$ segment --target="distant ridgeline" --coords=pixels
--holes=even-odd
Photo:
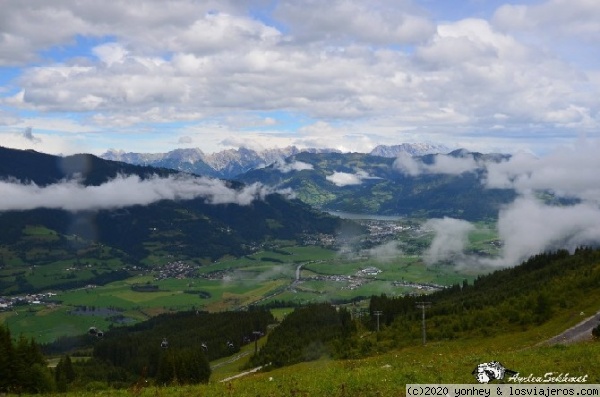
[[[252,170],[237,176],[236,180],[249,184],[257,182],[281,188],[291,188],[299,199],[317,208],[351,213],[410,216],[425,218],[453,217],[472,221],[497,218],[499,209],[516,198],[514,189],[488,189],[483,182],[487,171],[482,168],[457,174],[437,172],[422,172],[414,175],[401,171],[396,164],[396,159],[357,153],[299,153],[287,159],[286,165],[303,164],[304,168],[299,171],[291,172],[277,163],[268,167]],[[420,164],[424,167],[433,163],[438,156],[452,160],[470,160],[474,163],[482,161],[499,162],[509,157],[505,155],[473,153],[459,150],[446,155],[426,155],[414,157],[415,164]]]

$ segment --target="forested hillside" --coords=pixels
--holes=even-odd
[[[141,378],[151,380],[161,385],[188,384],[207,382],[211,373],[209,361],[237,353],[243,345],[254,343],[255,339],[266,334],[268,325],[276,322],[269,311],[258,310],[243,312],[208,313],[204,312],[184,312],[160,315],[141,323],[129,327],[115,328],[98,337],[94,331],[89,335],[76,338],[65,338],[50,345],[44,346],[44,350],[55,355],[60,353],[66,361],[66,355],[91,349],[92,355],[90,360],[72,363],[74,375],[66,386],[70,389],[78,389],[95,382],[112,387],[121,387],[129,385]]]
[[[239,256],[255,251],[266,241],[277,239],[294,240],[305,234],[333,234],[341,224],[341,220],[315,210],[306,204],[257,185],[245,186],[239,183],[182,175],[170,170],[136,166],[104,160],[91,155],[60,157],[29,151],[0,148],[0,182],[10,193],[0,210],[0,295],[79,287],[89,284],[101,284],[128,277],[130,268],[165,263],[174,257],[180,260],[189,260],[198,265],[209,263],[226,255]]]
[[[274,368],[306,361],[316,360],[323,355],[342,356],[342,351],[346,348],[345,344],[355,331],[356,327],[349,312],[343,309],[338,311],[335,307],[328,304],[316,304],[295,309],[295,311],[286,317],[282,324],[269,335],[268,342],[251,361],[252,366],[265,365],[270,368]]]
[[[293,189],[299,199],[315,207],[327,210],[388,215],[404,215],[428,218],[449,216],[473,221],[497,217],[499,208],[515,199],[515,192],[510,189],[486,189],[481,179],[484,175],[484,169],[476,169],[460,173],[442,169],[435,172],[424,172],[412,175],[399,169],[394,159],[357,153],[300,153],[289,158],[285,164],[274,164],[266,168],[253,170],[238,176],[237,180],[247,183],[259,182],[267,185]],[[446,159],[461,161],[465,159],[475,162],[482,161],[501,161],[504,156],[458,151],[446,155],[427,155],[415,157],[413,161],[425,167],[430,166],[440,156]]]
[[[383,337],[388,338],[393,345],[402,346],[421,337],[421,310],[416,307],[418,301],[430,301],[432,306],[427,310],[428,326],[427,337],[436,340],[481,336],[489,336],[522,331],[544,323],[558,313],[570,313],[579,317],[581,303],[600,296],[600,249],[582,248],[571,254],[564,250],[536,255],[517,267],[496,271],[488,275],[478,277],[472,285],[466,283],[426,296],[389,297],[384,295],[371,298],[370,312],[383,311],[382,321],[386,326]]]
[[[361,357],[421,343],[422,333],[422,311],[419,307],[419,302],[430,302],[431,306],[426,311],[428,340],[435,341],[519,333],[531,328],[542,325],[555,316],[579,317],[581,304],[600,298],[600,249],[581,248],[572,254],[566,251],[538,254],[517,267],[496,271],[488,275],[478,277],[473,284],[463,283],[429,295],[419,295],[392,297],[384,295],[371,297],[369,311],[352,323],[350,319],[350,312],[344,309],[337,311],[330,305],[317,305],[299,309],[287,316],[278,328],[274,330],[265,346],[254,359],[253,363],[270,364],[274,367],[312,360],[325,355],[341,358]],[[381,312],[379,333],[377,327],[376,312]]]

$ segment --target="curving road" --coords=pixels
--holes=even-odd
[[[299,264],[296,269],[296,279],[294,280],[298,281],[300,280],[300,276],[302,267],[306,264],[304,263],[300,264]]]
[[[550,339],[545,342],[546,344],[571,343],[577,342],[585,340],[590,340],[592,337],[591,330],[600,324],[600,311],[594,315],[585,319],[581,322],[574,326],[568,329],[562,333]]]

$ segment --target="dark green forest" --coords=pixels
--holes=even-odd
[[[417,303],[425,301],[432,303],[426,312],[427,322],[427,339],[435,341],[497,335],[524,331],[545,323],[557,313],[572,310],[577,307],[587,294],[597,293],[600,283],[600,250],[588,248],[579,248],[572,254],[564,250],[536,255],[519,266],[495,271],[488,275],[480,276],[471,284],[465,282],[428,295],[391,297],[384,295],[371,297],[367,315],[356,316],[355,321],[350,320],[350,310],[337,310],[333,305],[325,304],[298,308],[286,317],[270,335],[267,343],[253,360],[253,364],[270,364],[274,367],[318,359],[324,355],[336,358],[357,358],[421,343],[422,334],[422,312]],[[375,314],[378,310],[382,313],[380,319],[380,332],[376,332],[377,322]],[[364,331],[370,331],[374,337],[364,337]]]
[[[344,309],[338,310],[332,305],[325,303],[297,308],[283,320],[281,324],[270,333],[267,343],[250,362],[251,366],[264,365],[274,368],[317,359],[323,355],[340,356],[339,352],[344,349],[345,342],[357,330],[352,320],[350,313]]]
[[[76,354],[80,352],[91,352],[91,360],[72,362],[74,375],[69,382],[63,382],[63,387],[74,388],[83,388],[90,384],[96,384],[114,387],[127,387],[140,379],[148,379],[160,385],[204,383],[208,381],[211,373],[209,362],[238,352],[243,345],[254,343],[256,338],[266,334],[268,325],[276,322],[272,315],[268,310],[255,309],[248,311],[212,313],[193,311],[163,314],[129,327],[120,327],[107,331],[100,339],[94,332],[74,338],[62,338],[51,344],[42,347],[47,354],[59,355]]]
[[[597,292],[600,285],[600,249],[580,248],[572,254],[565,250],[535,255],[519,266],[496,271],[488,275],[480,276],[471,284],[462,283],[424,297],[420,296],[389,297],[384,295],[371,297],[369,312],[382,311],[381,321],[386,327],[381,338],[388,339],[393,346],[401,346],[419,339],[420,333],[421,310],[417,308],[417,302],[425,300],[431,302],[431,307],[427,309],[428,325],[427,337],[436,340],[481,336],[489,336],[521,331],[545,323],[557,312],[576,309],[586,296]],[[371,316],[371,329],[374,321]]]
[[[358,153],[312,153],[302,152],[292,157],[289,161],[300,161],[312,165],[313,169],[290,173],[283,173],[275,166],[252,170],[237,176],[237,179],[245,183],[258,182],[273,186],[293,189],[298,198],[316,208],[355,213],[363,213],[387,215],[404,215],[412,217],[437,218],[448,216],[472,221],[490,219],[495,219],[501,206],[513,201],[517,194],[511,189],[488,189],[482,182],[485,177],[485,171],[481,169],[456,175],[438,173],[422,173],[418,175],[407,175],[395,167],[393,158],[387,158]],[[359,170],[366,172],[371,178],[361,180],[360,184],[339,186],[326,178],[336,172],[354,174]],[[505,160],[507,156],[465,152],[459,150],[446,155],[452,157],[469,157],[475,160],[500,161]],[[425,164],[434,163],[435,155],[415,156],[415,161]]]
[[[27,339],[21,336],[15,341],[12,337],[9,329],[0,324],[0,393],[41,393],[51,391],[55,389],[55,383],[52,373],[48,367],[46,360],[36,342],[32,339]]]

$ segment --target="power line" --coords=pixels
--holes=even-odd
[[[255,352],[254,354],[256,357],[258,349],[257,346],[257,342],[259,337],[262,333],[259,331],[253,331],[252,334],[254,335],[255,341]]]

